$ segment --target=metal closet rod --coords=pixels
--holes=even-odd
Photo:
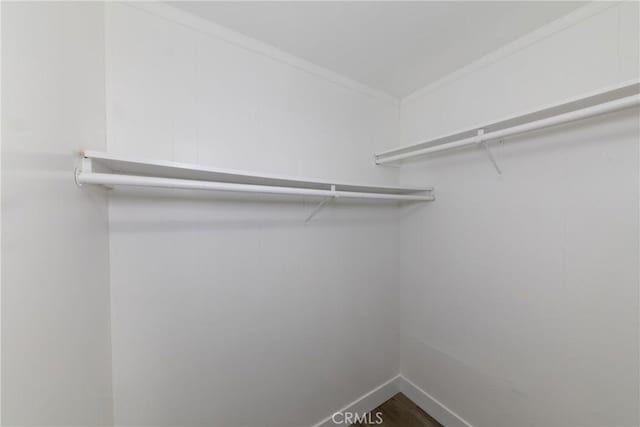
[[[411,151],[395,155],[386,156],[383,154],[376,155],[376,164],[384,164],[394,162],[428,154],[462,147],[481,143],[489,140],[493,140],[516,135],[531,131],[545,128],[592,117],[624,109],[635,107],[640,105],[640,94],[637,94],[612,101],[538,120],[507,128],[483,134],[479,132],[477,135],[465,138],[452,142],[439,145]]]
[[[191,180],[182,179],[101,173],[76,171],[76,183],[81,184],[93,184],[109,186],[131,186],[198,190],[221,191],[293,195],[320,196],[338,198],[365,199],[378,199],[402,201],[432,201],[436,198],[432,195],[412,194],[392,194],[359,192],[288,187],[245,184]]]

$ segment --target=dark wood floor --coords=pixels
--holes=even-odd
[[[353,424],[357,426],[364,426],[377,425],[381,427],[444,427],[421,409],[402,393],[398,393],[372,411],[370,419],[370,424],[363,423]],[[375,414],[379,412],[383,420],[381,424],[376,424],[377,419]]]

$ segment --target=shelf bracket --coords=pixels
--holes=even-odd
[[[89,159],[83,156],[80,161],[80,165],[74,169],[74,179],[75,183],[78,187],[82,187],[82,183],[79,182],[78,179],[79,174],[83,172],[89,173],[93,172],[92,167],[92,163],[91,159]]]
[[[484,150],[494,167],[498,174],[501,176],[502,172],[486,141],[482,140],[482,136],[484,133],[484,129],[479,129],[477,132],[479,139],[478,143]]]
[[[305,220],[305,224],[310,222],[327,204],[328,203],[333,200],[338,196],[334,195],[331,195],[326,198],[319,203],[309,215]],[[335,193],[335,185],[331,185],[331,191]]]
[[[78,177],[80,173],[90,173],[94,172],[93,169],[92,159],[82,156],[79,167],[74,168],[74,180],[76,185],[81,188],[83,184],[79,182]],[[113,190],[114,188],[113,186],[105,185],[103,183],[102,187],[108,190]]]
[[[391,168],[395,168],[397,169],[401,168],[401,164],[399,163],[379,163],[378,160],[377,155],[374,154],[374,164],[377,166],[382,166]]]

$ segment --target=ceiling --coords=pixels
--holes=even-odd
[[[585,2],[481,2],[409,2],[399,1],[377,2],[350,2],[346,1],[318,2],[213,2],[181,1],[170,4],[220,25],[241,33],[396,97],[401,98],[424,86],[547,23],[585,4]]]

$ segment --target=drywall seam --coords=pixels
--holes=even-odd
[[[110,395],[111,427],[115,422],[115,402],[113,366],[113,334],[112,330],[113,326],[112,318],[112,303],[113,299],[112,295],[111,278],[111,243],[112,235],[111,231],[110,210],[111,199],[109,196],[109,190],[105,188],[106,195],[105,196],[106,209],[107,245],[107,263],[108,267],[107,272],[108,294],[109,298],[108,321],[109,330],[108,336],[110,353],[109,358],[110,382],[109,386],[111,391]],[[103,62],[102,67],[102,85],[104,105],[103,114],[104,131],[103,136],[103,145],[108,151],[108,134],[109,130],[107,109],[109,92],[107,89],[107,73],[109,69],[107,66],[107,13],[106,8],[107,3],[103,1],[102,8],[102,58]]]
[[[277,48],[187,12],[161,2],[138,2],[136,3],[122,3],[173,22],[186,27],[220,39],[237,47],[265,56],[343,87],[357,91],[395,106],[399,106],[399,99],[385,92],[370,87],[340,74],[288,53]]]
[[[557,33],[573,26],[603,11],[620,3],[620,1],[612,2],[592,2],[537,29],[514,41],[507,44],[455,71],[450,73],[420,89],[417,90],[401,99],[400,104],[410,100],[424,96],[447,84],[451,83],[494,63],[495,63]]]

